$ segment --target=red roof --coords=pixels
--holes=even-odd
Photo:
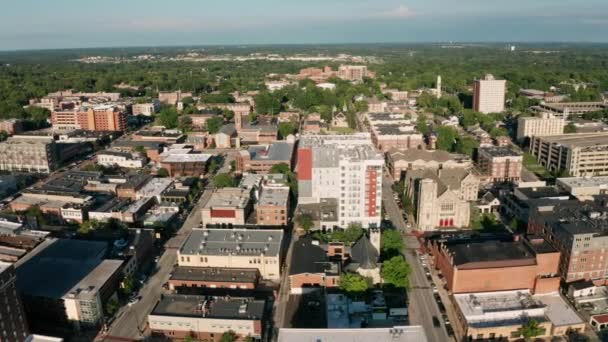
[[[608,323],[608,314],[602,314],[600,315],[591,316],[593,317],[591,318],[600,324]]]

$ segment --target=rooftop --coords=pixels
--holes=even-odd
[[[205,162],[213,156],[211,154],[195,153],[171,153],[161,161],[164,163],[178,163],[199,162]]]
[[[259,160],[276,161],[284,161],[289,164],[292,158],[294,144],[285,142],[278,141],[280,142],[275,142],[269,145],[254,145],[249,147],[248,150],[252,160],[261,161]]]
[[[289,189],[284,189],[264,188],[261,193],[258,203],[258,205],[263,206],[287,206],[289,198]]]
[[[382,341],[399,342],[409,342],[414,341],[419,342],[423,342],[427,341],[426,335],[422,326],[396,326],[391,328],[370,328],[348,329],[309,329],[283,328],[279,329],[278,342],[378,342]]]
[[[171,276],[171,280],[183,280],[204,281],[227,282],[234,282],[251,283],[256,282],[259,277],[259,271],[255,269],[225,268],[201,267],[181,267],[179,266],[174,268]]]
[[[408,161],[413,161],[420,160],[427,161],[446,162],[452,160],[466,161],[471,159],[464,155],[452,154],[442,150],[422,150],[416,149],[398,150],[394,149],[388,152],[393,161],[403,160]]]
[[[513,291],[487,292],[479,293],[455,294],[454,299],[465,319],[469,324],[484,325],[494,325],[495,322],[514,321],[514,322],[522,321],[527,317],[534,317],[544,321],[545,309],[545,305],[533,297],[528,290],[515,290]]]
[[[447,243],[446,246],[453,257],[453,262],[455,266],[462,266],[466,267],[467,264],[478,264],[474,267],[497,267],[498,262],[505,267],[504,262],[508,262],[513,265],[534,265],[536,261],[535,257],[531,250],[522,242],[486,241],[482,242],[460,243]],[[484,265],[479,265],[479,263],[484,263]]]
[[[9,263],[0,261],[0,273],[4,272],[7,269],[11,266],[12,266],[12,263]]]
[[[165,295],[159,302],[150,315],[165,316],[192,317],[227,319],[261,320],[264,314],[265,301],[261,300],[255,300],[251,298],[228,298],[212,297],[189,295]]]
[[[281,251],[283,235],[283,230],[265,229],[201,229],[195,228],[191,232],[180,249],[180,254],[223,255],[257,256],[261,255],[278,256]]]
[[[227,207],[240,209],[245,208],[248,204],[250,200],[250,190],[239,188],[221,188],[215,190],[212,194],[209,200],[204,207],[206,209],[212,209],[218,207]]]
[[[558,185],[566,186],[571,189],[574,188],[579,188],[583,187],[588,188],[608,188],[608,176],[595,176],[593,177],[576,177],[558,178],[555,183]]]
[[[123,260],[103,260],[97,267],[88,274],[70,290],[64,297],[65,298],[84,300],[94,298],[100,289],[108,280],[111,277],[116,273],[123,264]]]
[[[306,236],[299,239],[293,244],[292,255],[289,272],[289,275],[295,275],[305,273],[324,273],[332,268],[328,259],[326,252],[318,243],[314,243],[311,237]]]
[[[508,146],[504,146],[500,147],[483,147],[479,148],[479,153],[482,154],[480,153],[486,154],[492,157],[520,157],[523,155],[519,152],[515,151],[512,147]]]
[[[608,132],[604,132],[600,133],[578,133],[539,137],[537,138],[549,143],[557,144],[571,148],[576,147],[590,147],[603,146],[608,145]]]
[[[101,263],[106,251],[107,243],[103,242],[67,239],[56,239],[31,252],[17,269],[17,285],[20,291],[25,295],[52,298],[57,299],[62,297],[81,281]]]

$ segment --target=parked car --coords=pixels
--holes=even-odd
[[[436,327],[440,327],[441,324],[440,323],[439,319],[435,316],[432,317],[433,325]]]

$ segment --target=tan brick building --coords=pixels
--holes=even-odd
[[[521,175],[523,164],[523,155],[510,147],[486,147],[478,149],[478,166],[483,175],[493,182],[510,181],[518,181],[521,179]]]

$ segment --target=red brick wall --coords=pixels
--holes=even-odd
[[[312,149],[298,149],[298,180],[312,180]]]
[[[536,265],[528,266],[494,268],[484,269],[462,270],[455,270],[454,281],[452,292],[455,293],[480,292],[499,291],[521,289],[534,289],[534,283],[536,276]]]
[[[535,286],[533,293],[538,294],[550,293],[558,291],[560,286],[560,276],[549,278],[537,278]]]
[[[538,266],[537,274],[542,275],[557,274],[559,269],[560,253],[556,252],[554,253],[550,253],[536,254],[536,258]]]

